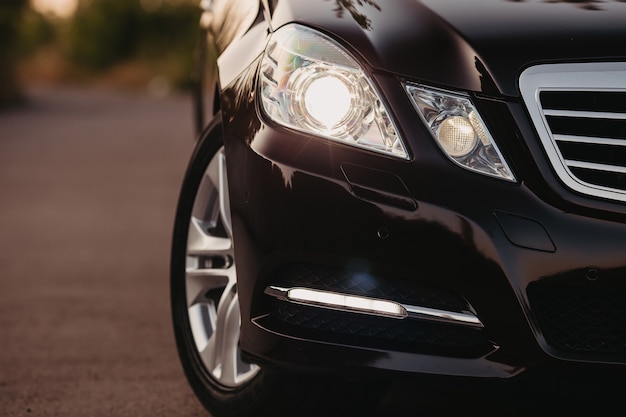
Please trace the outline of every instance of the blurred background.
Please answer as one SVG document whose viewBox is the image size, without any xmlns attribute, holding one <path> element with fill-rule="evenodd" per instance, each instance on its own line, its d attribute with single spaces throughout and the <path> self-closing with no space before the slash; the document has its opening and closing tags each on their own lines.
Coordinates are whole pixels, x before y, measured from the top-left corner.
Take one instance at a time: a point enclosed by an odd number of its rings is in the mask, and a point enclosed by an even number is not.
<svg viewBox="0 0 626 417">
<path fill-rule="evenodd" d="M 0 4 L 0 106 L 12 105 L 23 99 L 25 86 L 32 84 L 93 84 L 130 89 L 149 89 L 153 94 L 164 95 L 174 90 L 181 91 L 189 89 L 194 46 L 198 38 L 199 4 L 197 0 L 3 0 Z"/>
<path fill-rule="evenodd" d="M 194 48 L 198 39 L 199 1 L 188 0 L 0 0 L 0 417 L 149 417 L 208 417 L 188 386 L 177 356 L 169 305 L 169 257 L 171 236 L 179 190 L 194 143 L 191 91 Z"/>
</svg>

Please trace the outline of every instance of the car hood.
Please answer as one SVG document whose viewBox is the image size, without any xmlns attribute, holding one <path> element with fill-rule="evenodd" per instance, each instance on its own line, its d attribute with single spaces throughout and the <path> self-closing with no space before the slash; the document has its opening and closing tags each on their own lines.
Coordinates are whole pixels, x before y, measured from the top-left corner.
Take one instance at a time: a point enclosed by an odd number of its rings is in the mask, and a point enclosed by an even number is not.
<svg viewBox="0 0 626 417">
<path fill-rule="evenodd" d="M 398 0 L 391 2 L 372 0 L 299 1 L 278 1 L 275 25 L 288 20 L 302 22 L 330 32 L 342 40 L 374 68 L 391 72 L 401 76 L 439 85 L 496 95 L 519 96 L 517 79 L 523 69 L 537 63 L 607 60 L 626 60 L 626 2 L 619 0 L 594 1 L 566 0 Z M 290 3 L 289 10 L 283 7 L 284 3 Z"/>
<path fill-rule="evenodd" d="M 612 0 L 600 2 L 545 0 L 516 1 L 508 0 L 479 0 L 465 1 L 443 0 L 427 0 L 422 2 L 465 40 L 472 49 L 478 67 L 482 62 L 501 92 L 516 94 L 517 76 L 525 67 L 536 63 L 620 59 L 626 59 L 626 3 Z"/>
</svg>

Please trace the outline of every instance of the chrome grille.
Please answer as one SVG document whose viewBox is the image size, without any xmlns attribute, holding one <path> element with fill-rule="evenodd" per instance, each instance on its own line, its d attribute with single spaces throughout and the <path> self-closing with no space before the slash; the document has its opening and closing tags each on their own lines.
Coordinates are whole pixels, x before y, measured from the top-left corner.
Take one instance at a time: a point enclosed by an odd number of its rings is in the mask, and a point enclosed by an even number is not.
<svg viewBox="0 0 626 417">
<path fill-rule="evenodd" d="M 522 96 L 549 159 L 557 175 L 566 186 L 575 191 L 587 195 L 626 202 L 626 63 L 586 63 L 582 64 L 565 64 L 543 65 L 532 67 L 523 72 L 519 82 Z"/>
</svg>

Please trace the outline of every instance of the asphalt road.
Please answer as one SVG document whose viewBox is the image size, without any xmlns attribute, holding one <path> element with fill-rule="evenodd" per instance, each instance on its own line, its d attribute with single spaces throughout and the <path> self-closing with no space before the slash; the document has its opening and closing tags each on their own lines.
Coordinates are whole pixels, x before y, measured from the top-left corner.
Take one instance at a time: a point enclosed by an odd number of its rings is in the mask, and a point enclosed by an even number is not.
<svg viewBox="0 0 626 417">
<path fill-rule="evenodd" d="M 154 98 L 143 94 L 67 89 L 40 88 L 30 91 L 25 107 L 0 113 L 0 416 L 114 417 L 119 416 L 208 416 L 189 389 L 176 356 L 169 312 L 168 285 L 169 242 L 178 190 L 193 143 L 190 100 L 186 97 Z"/>
</svg>

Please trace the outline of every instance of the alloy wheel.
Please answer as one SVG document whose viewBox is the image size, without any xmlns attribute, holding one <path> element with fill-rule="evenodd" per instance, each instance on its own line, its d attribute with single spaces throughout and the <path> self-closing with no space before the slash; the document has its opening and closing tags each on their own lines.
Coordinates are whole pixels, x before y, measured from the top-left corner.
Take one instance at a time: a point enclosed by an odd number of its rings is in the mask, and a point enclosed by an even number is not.
<svg viewBox="0 0 626 417">
<path fill-rule="evenodd" d="M 222 147 L 211 160 L 203 176 L 194 201 L 187 239 L 185 280 L 188 316 L 195 347 L 203 365 L 212 379 L 225 388 L 236 388 L 251 380 L 261 368 L 242 359 L 239 343 L 241 318 L 237 290 L 237 284 L 225 158 Z"/>
</svg>

